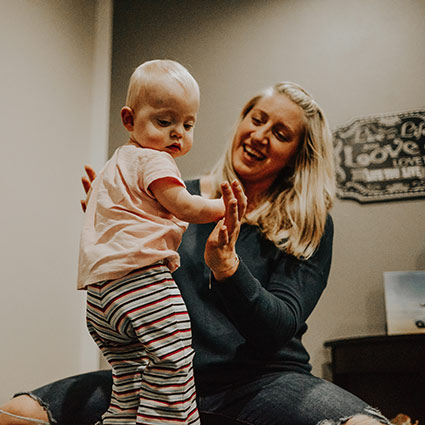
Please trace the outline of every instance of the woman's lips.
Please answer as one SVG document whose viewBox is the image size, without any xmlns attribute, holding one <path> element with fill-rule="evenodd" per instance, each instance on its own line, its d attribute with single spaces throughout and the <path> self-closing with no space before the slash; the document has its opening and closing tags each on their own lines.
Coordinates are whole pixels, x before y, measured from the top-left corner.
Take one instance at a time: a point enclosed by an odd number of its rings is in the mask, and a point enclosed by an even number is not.
<svg viewBox="0 0 425 425">
<path fill-rule="evenodd" d="M 267 158 L 266 157 L 262 152 L 261 152 L 255 149 L 251 146 L 246 144 L 243 144 L 243 151 L 247 154 L 249 158 L 257 161 L 261 161 Z"/>
</svg>

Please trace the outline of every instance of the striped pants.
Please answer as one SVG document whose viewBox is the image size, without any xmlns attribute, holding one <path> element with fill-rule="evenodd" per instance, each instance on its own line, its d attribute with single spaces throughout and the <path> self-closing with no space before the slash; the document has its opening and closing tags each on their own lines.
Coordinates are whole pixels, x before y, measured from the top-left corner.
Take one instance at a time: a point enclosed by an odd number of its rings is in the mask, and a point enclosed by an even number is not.
<svg viewBox="0 0 425 425">
<path fill-rule="evenodd" d="M 107 281 L 87 286 L 87 325 L 91 335 L 112 367 L 113 385 L 110 406 L 102 417 L 102 424 L 109 425 L 139 424 L 162 425 L 199 424 L 192 364 L 194 353 L 191 347 L 191 331 L 189 317 L 183 300 L 169 270 L 165 265 L 158 263 L 139 270 L 117 280 Z"/>
</svg>

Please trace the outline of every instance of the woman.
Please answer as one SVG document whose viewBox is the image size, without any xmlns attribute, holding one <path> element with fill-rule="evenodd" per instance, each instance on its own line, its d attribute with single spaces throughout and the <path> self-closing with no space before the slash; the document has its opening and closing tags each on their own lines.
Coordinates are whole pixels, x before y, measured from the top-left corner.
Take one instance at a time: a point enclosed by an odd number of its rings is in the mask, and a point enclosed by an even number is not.
<svg viewBox="0 0 425 425">
<path fill-rule="evenodd" d="M 182 266 L 174 274 L 191 317 L 193 344 L 196 352 L 194 366 L 198 398 L 198 406 L 203 424 L 304 425 L 346 423 L 350 425 L 389 423 L 383 416 L 356 397 L 330 383 L 310 375 L 309 356 L 300 340 L 306 329 L 306 321 L 319 299 L 326 285 L 331 263 L 333 227 L 329 212 L 334 194 L 332 140 L 326 119 L 321 109 L 306 91 L 294 83 L 280 83 L 250 100 L 243 109 L 235 136 L 224 157 L 209 175 L 186 183 L 189 191 L 212 198 L 220 196 L 220 183 L 224 180 L 241 182 L 245 196 L 236 182 L 223 196 L 226 207 L 225 219 L 216 224 L 190 225 L 179 249 Z M 109 404 L 110 371 L 104 371 L 65 379 L 34 391 L 31 398 L 27 395 L 15 398 L 3 408 L 17 415 L 47 420 L 47 414 L 34 399 L 39 400 L 58 424 L 87 424 L 95 422 Z M 0 424 L 8 423 L 0 414 Z"/>
</svg>

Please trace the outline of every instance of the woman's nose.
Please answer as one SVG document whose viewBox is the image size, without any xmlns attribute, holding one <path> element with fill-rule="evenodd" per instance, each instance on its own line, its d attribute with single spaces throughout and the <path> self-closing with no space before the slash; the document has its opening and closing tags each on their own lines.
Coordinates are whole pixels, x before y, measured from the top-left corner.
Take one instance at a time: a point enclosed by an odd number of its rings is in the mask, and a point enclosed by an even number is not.
<svg viewBox="0 0 425 425">
<path fill-rule="evenodd" d="M 254 141 L 258 143 L 265 144 L 268 142 L 268 132 L 267 128 L 262 126 L 263 127 L 257 127 L 253 133 L 251 133 L 251 137 Z"/>
</svg>

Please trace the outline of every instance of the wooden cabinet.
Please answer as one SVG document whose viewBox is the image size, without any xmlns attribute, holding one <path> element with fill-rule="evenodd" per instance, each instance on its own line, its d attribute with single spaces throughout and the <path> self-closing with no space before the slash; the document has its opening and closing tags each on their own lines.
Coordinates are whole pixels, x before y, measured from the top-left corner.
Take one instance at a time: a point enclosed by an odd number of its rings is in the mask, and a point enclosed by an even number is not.
<svg viewBox="0 0 425 425">
<path fill-rule="evenodd" d="M 419 420 L 419 425 L 425 425 L 425 334 L 409 335 L 375 336 L 343 339 L 327 341 L 324 345 L 331 349 L 331 361 L 332 381 L 338 385 L 357 395 L 373 407 L 379 408 L 387 417 L 392 418 L 399 413 L 407 414 L 414 420 Z"/>
</svg>

